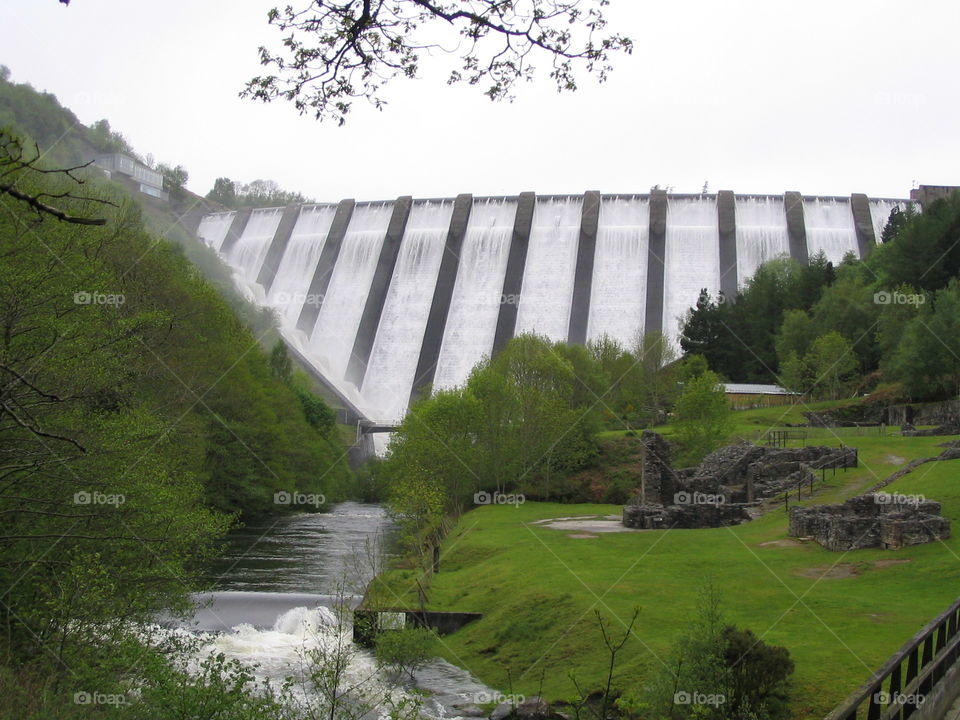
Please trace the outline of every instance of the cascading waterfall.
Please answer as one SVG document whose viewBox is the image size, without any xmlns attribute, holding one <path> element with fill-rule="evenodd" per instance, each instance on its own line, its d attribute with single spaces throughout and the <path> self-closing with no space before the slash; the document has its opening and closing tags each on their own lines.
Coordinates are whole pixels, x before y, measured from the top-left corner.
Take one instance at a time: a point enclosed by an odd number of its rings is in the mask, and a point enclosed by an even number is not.
<svg viewBox="0 0 960 720">
<path fill-rule="evenodd" d="M 501 304 L 504 279 L 517 207 L 516 200 L 475 200 L 461 251 L 461 256 L 433 385 L 438 388 L 449 388 L 464 382 L 474 364 L 491 353 Z"/>
<path fill-rule="evenodd" d="M 242 235 L 233 247 L 227 253 L 228 262 L 235 269 L 238 278 L 253 297 L 262 302 L 263 298 L 263 290 L 256 282 L 262 264 L 283 214 L 284 208 L 268 208 L 253 210 Z"/>
<path fill-rule="evenodd" d="M 387 422 L 399 422 L 406 409 L 415 373 L 454 206 L 452 202 L 424 202 L 414 204 L 411 210 L 362 387 L 363 395 L 375 402 L 378 414 Z"/>
<path fill-rule="evenodd" d="M 219 250 L 229 230 L 231 224 L 236 213 L 232 211 L 226 212 L 210 214 L 203 217 L 198 228 L 197 233 L 204 243 L 215 250 Z"/>
<path fill-rule="evenodd" d="M 336 205 L 316 205 L 302 207 L 267 298 L 268 304 L 280 312 L 281 324 L 289 328 L 295 328 L 303 303 L 319 303 L 321 298 L 312 298 L 307 295 L 319 258 L 336 211 Z"/>
<path fill-rule="evenodd" d="M 357 606 L 377 570 L 380 549 L 390 536 L 392 526 L 381 506 L 346 503 L 334 505 L 329 513 L 297 514 L 254 520 L 228 534 L 224 555 L 207 570 L 216 590 L 194 596 L 196 605 L 193 617 L 161 616 L 155 637 L 192 634 L 199 642 L 198 650 L 187 658 L 187 671 L 198 672 L 200 660 L 217 652 L 246 665 L 255 677 L 279 689 L 287 677 L 295 679 L 285 698 L 289 707 L 300 710 L 296 717 L 317 717 L 324 695 L 303 676 L 307 654 L 317 651 L 330 662 L 340 659 L 345 675 L 341 688 L 351 688 L 348 702 L 354 702 L 360 694 L 377 701 L 387 692 L 396 700 L 411 696 L 407 685 L 397 689 L 395 678 L 380 671 L 371 652 L 352 643 L 350 612 L 337 613 Z M 437 658 L 417 670 L 412 684 L 427 695 L 419 717 L 426 719 L 458 718 L 460 706 L 495 701 L 498 694 L 465 671 Z"/>
<path fill-rule="evenodd" d="M 582 197 L 537 199 L 530 236 L 516 324 L 516 334 L 535 332 L 557 342 L 567 340 L 580 228 Z"/>
<path fill-rule="evenodd" d="M 344 379 L 393 210 L 393 203 L 356 203 L 323 297 L 309 297 L 310 287 L 338 206 L 327 204 L 302 206 L 269 290 L 256 283 L 284 211 L 279 208 L 253 210 L 242 236 L 222 254 L 235 271 L 236 284 L 250 299 L 278 310 L 282 335 L 361 415 L 376 423 L 393 424 L 402 417 L 413 382 L 455 201 L 451 199 L 413 202 L 398 253 L 370 350 L 362 389 Z M 542 196 L 537 198 L 524 260 L 522 285 L 518 295 L 504 296 L 504 282 L 518 206 L 518 198 L 474 198 L 446 314 L 433 386 L 441 390 L 463 383 L 476 363 L 491 353 L 502 310 L 516 308 L 515 334 L 535 332 L 557 341 L 568 339 L 582 219 L 583 196 Z M 602 195 L 588 305 L 586 334 L 589 341 L 606 336 L 628 346 L 651 325 L 660 326 L 676 347 L 681 317 L 693 306 L 702 287 L 714 295 L 733 278 L 721 278 L 717 196 L 668 195 L 664 258 L 650 257 L 650 199 L 646 196 Z M 737 284 L 741 288 L 763 262 L 791 252 L 784 196 L 735 196 Z M 851 197 L 806 197 L 801 200 L 808 254 L 822 252 L 834 263 L 859 250 Z M 197 234 L 211 247 L 221 251 L 237 213 L 224 211 L 203 217 Z M 911 200 L 868 198 L 873 229 L 879 239 L 892 209 L 910 207 Z M 652 318 L 646 308 L 648 271 L 659 281 L 659 262 L 663 262 L 663 292 L 661 317 Z M 307 333 L 296 328 L 307 302 L 319 307 L 317 319 Z"/>
<path fill-rule="evenodd" d="M 737 283 L 739 288 L 743 286 L 761 264 L 776 257 L 790 255 L 789 239 L 783 197 L 737 197 L 736 202 Z"/>
<path fill-rule="evenodd" d="M 593 273 L 587 336 L 590 341 L 605 335 L 627 347 L 631 346 L 644 328 L 645 316 L 648 256 L 649 222 L 649 200 L 645 198 L 603 198 L 601 205 Z"/>
<path fill-rule="evenodd" d="M 692 198 L 672 198 L 668 200 L 667 211 L 666 243 L 664 263 L 664 288 L 663 333 L 676 345 L 679 341 L 681 319 L 688 309 L 695 305 L 701 289 L 705 288 L 715 297 L 720 288 L 719 237 L 717 202 L 715 197 L 704 196 Z"/>
<path fill-rule="evenodd" d="M 875 237 L 877 243 L 881 243 L 883 231 L 886 226 L 892 211 L 896 208 L 902 212 L 906 210 L 908 204 L 902 201 L 881 199 L 870 200 L 870 208 Z"/>
<path fill-rule="evenodd" d="M 316 323 L 310 336 L 308 348 L 312 355 L 322 358 L 326 363 L 333 378 L 338 381 L 343 380 L 366 301 L 393 210 L 393 203 L 357 204 L 354 210 Z"/>
<path fill-rule="evenodd" d="M 812 257 L 822 251 L 828 260 L 835 265 L 839 264 L 845 255 L 850 252 L 859 257 L 859 249 L 850 200 L 830 198 L 803 198 L 803 210 L 806 233 L 808 255 Z"/>
</svg>

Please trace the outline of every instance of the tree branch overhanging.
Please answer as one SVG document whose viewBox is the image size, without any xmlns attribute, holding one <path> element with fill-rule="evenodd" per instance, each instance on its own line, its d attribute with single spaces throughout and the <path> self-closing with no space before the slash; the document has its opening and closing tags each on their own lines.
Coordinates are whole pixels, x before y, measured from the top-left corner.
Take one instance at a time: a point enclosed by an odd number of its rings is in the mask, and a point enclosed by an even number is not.
<svg viewBox="0 0 960 720">
<path fill-rule="evenodd" d="M 30 206 L 41 219 L 45 216 L 52 216 L 63 222 L 82 225 L 101 226 L 106 225 L 106 219 L 76 215 L 49 203 L 45 199 L 90 202 L 106 205 L 115 206 L 112 202 L 99 198 L 79 196 L 67 191 L 56 193 L 31 193 L 17 187 L 20 180 L 32 173 L 43 175 L 62 175 L 78 185 L 84 185 L 84 180 L 73 173 L 88 167 L 91 163 L 65 168 L 46 168 L 38 165 L 42 155 L 35 144 L 32 156 L 27 154 L 20 139 L 5 129 L 0 129 L 0 178 L 5 179 L 0 184 L 0 196 L 7 195 Z M 14 182 L 9 182 L 6 178 L 12 178 Z"/>
<path fill-rule="evenodd" d="M 537 57 L 546 58 L 551 64 L 549 75 L 560 91 L 577 89 L 577 67 L 603 82 L 612 68 L 612 56 L 617 52 L 631 53 L 633 45 L 629 38 L 606 31 L 607 23 L 603 13 L 610 0 L 467 0 L 455 3 L 432 0 L 316 0 L 304 8 L 273 8 L 268 15 L 269 22 L 285 33 L 279 53 L 260 47 L 260 62 L 274 73 L 250 79 L 240 96 L 268 102 L 281 98 L 291 102 L 302 113 L 311 112 L 318 120 L 334 120 L 342 126 L 356 99 L 365 99 L 379 109 L 387 103 L 380 90 L 398 75 L 411 79 L 419 76 L 421 53 L 445 54 L 455 59 L 447 83 L 488 84 L 484 93 L 493 100 L 511 99 L 518 80 L 531 80 L 537 72 L 532 62 Z"/>
</svg>

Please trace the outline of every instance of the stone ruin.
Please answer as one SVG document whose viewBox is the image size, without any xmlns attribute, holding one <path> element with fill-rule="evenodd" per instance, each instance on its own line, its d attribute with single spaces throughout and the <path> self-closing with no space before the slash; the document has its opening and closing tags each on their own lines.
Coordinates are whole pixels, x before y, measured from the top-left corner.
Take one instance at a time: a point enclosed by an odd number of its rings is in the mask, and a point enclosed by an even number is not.
<svg viewBox="0 0 960 720">
<path fill-rule="evenodd" d="M 741 443 L 722 448 L 707 456 L 694 473 L 691 482 L 698 486 L 717 484 L 729 487 L 732 502 L 752 503 L 784 493 L 816 480 L 816 472 L 827 469 L 854 468 L 858 463 L 858 449 L 848 447 L 832 448 L 824 446 L 811 446 L 799 448 L 779 448 Z"/>
<path fill-rule="evenodd" d="M 855 467 L 857 463 L 857 450 L 853 448 L 810 447 L 782 449 L 742 443 L 722 448 L 707 456 L 699 467 L 676 470 L 672 468 L 670 446 L 661 435 L 645 430 L 639 440 L 642 448 L 640 488 L 637 495 L 623 510 L 623 525 L 639 529 L 674 528 L 705 528 L 735 525 L 752 518 L 748 510 L 760 501 L 813 481 L 817 470 L 824 468 Z"/>
<path fill-rule="evenodd" d="M 852 498 L 841 504 L 791 508 L 788 535 L 800 538 L 811 538 L 827 549 L 834 551 L 844 551 L 866 548 L 893 549 L 950 538 L 950 522 L 941 516 L 941 504 L 918 496 L 881 493 L 870 493 Z"/>
<path fill-rule="evenodd" d="M 960 435 L 960 427 L 955 424 L 946 424 L 931 428 L 918 429 L 913 425 L 908 423 L 901 426 L 901 435 L 905 437 L 930 437 Z"/>
</svg>

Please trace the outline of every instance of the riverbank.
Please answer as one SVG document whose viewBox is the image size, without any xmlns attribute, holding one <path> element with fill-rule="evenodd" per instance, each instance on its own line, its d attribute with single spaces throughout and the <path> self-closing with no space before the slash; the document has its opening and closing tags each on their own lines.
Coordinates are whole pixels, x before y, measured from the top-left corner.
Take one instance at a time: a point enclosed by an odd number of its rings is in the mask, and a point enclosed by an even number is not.
<svg viewBox="0 0 960 720">
<path fill-rule="evenodd" d="M 863 550 L 840 554 L 786 537 L 787 515 L 778 510 L 752 522 L 732 528 L 617 533 L 583 533 L 566 527 L 552 528 L 539 521 L 553 518 L 618 514 L 621 506 L 528 503 L 518 506 L 483 506 L 463 515 L 442 546 L 440 569 L 428 590 L 430 610 L 483 612 L 483 618 L 442 639 L 443 655 L 493 686 L 532 696 L 541 691 L 548 700 L 565 700 L 575 696 L 568 672 L 574 672 L 582 686 L 597 688 L 605 670 L 605 653 L 593 610 L 621 628 L 637 605 L 641 610 L 636 630 L 618 662 L 618 687 L 637 687 L 649 679 L 693 614 L 698 591 L 708 578 L 722 591 L 729 621 L 752 630 L 766 642 L 787 647 L 795 663 L 793 715 L 798 719 L 822 716 L 860 684 L 911 635 L 957 597 L 959 538 L 895 551 Z M 943 438 L 906 438 L 876 435 L 842 439 L 860 448 L 861 467 L 829 477 L 813 503 L 835 502 L 853 496 L 914 458 L 938 454 Z M 960 522 L 960 495 L 950 482 L 960 463 L 949 461 L 928 464 L 889 487 L 889 492 L 922 493 L 943 503 L 943 515 Z M 413 571 L 393 570 L 382 578 L 377 592 L 395 605 L 417 602 Z M 840 439 L 825 437 L 816 442 L 838 446 Z"/>
</svg>

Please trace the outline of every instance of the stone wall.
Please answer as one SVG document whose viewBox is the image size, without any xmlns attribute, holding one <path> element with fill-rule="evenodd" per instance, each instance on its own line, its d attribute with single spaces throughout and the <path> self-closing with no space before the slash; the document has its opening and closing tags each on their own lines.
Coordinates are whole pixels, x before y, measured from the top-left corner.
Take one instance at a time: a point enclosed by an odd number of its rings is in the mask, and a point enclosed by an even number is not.
<svg viewBox="0 0 960 720">
<path fill-rule="evenodd" d="M 716 502 L 666 506 L 658 505 L 626 505 L 623 511 L 623 524 L 627 527 L 637 529 L 671 529 L 678 528 L 687 529 L 719 527 L 738 524 L 751 518 L 743 505 Z"/>
<path fill-rule="evenodd" d="M 640 492 L 636 501 L 642 504 L 670 504 L 677 489 L 677 484 L 674 471 L 671 465 L 671 449 L 666 440 L 660 435 L 645 429 L 640 438 L 641 452 L 641 477 Z"/>
<path fill-rule="evenodd" d="M 856 467 L 858 462 L 857 449 L 848 447 L 834 448 L 822 446 L 812 446 L 800 448 L 776 448 L 742 443 L 720 449 L 707 456 L 686 484 L 691 488 L 704 492 L 721 492 L 727 488 L 733 502 L 749 503 L 794 489 L 800 484 L 807 484 L 815 479 L 815 471 L 824 468 L 841 468 Z"/>
<path fill-rule="evenodd" d="M 857 465 L 857 450 L 852 448 L 811 447 L 783 449 L 741 443 L 721 448 L 707 456 L 698 468 L 674 470 L 670 467 L 670 448 L 668 443 L 656 433 L 645 431 L 640 440 L 642 451 L 642 478 L 640 491 L 624 509 L 623 522 L 627 527 L 643 529 L 668 528 L 701 528 L 733 525 L 750 519 L 748 508 L 757 501 L 812 482 L 816 479 L 815 470 L 824 467 L 852 467 Z"/>
<path fill-rule="evenodd" d="M 894 549 L 950 537 L 950 522 L 940 515 L 940 504 L 920 497 L 871 493 L 853 498 L 841 504 L 791 508 L 788 535 L 795 537 L 811 537 L 828 550 L 843 551 L 864 548 Z"/>
</svg>

